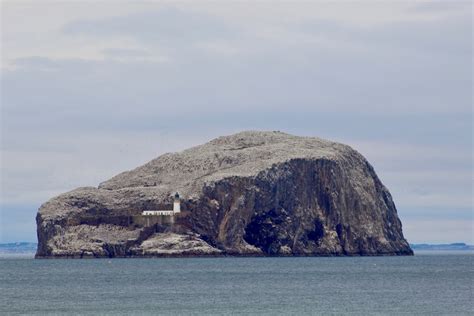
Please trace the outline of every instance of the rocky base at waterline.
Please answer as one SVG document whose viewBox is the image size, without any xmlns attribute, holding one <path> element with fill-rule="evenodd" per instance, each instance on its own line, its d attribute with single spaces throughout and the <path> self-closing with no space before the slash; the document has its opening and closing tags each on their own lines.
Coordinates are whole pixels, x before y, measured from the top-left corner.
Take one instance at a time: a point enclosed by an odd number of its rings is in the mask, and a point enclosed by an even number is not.
<svg viewBox="0 0 474 316">
<path fill-rule="evenodd" d="M 122 173 L 95 187 L 79 188 L 51 199 L 40 207 L 37 218 L 38 248 L 36 258 L 63 257 L 80 258 L 85 257 L 224 256 L 228 255 L 251 256 L 323 256 L 346 255 L 413 255 L 412 251 L 403 236 L 401 223 L 390 194 L 365 158 L 349 146 L 317 138 L 299 137 L 279 132 L 251 132 L 216 138 L 208 143 L 179 152 L 165 154 L 136 169 Z M 174 215 L 142 215 L 143 211 L 161 210 L 163 205 L 172 203 L 175 191 L 180 193 L 181 212 Z"/>
</svg>

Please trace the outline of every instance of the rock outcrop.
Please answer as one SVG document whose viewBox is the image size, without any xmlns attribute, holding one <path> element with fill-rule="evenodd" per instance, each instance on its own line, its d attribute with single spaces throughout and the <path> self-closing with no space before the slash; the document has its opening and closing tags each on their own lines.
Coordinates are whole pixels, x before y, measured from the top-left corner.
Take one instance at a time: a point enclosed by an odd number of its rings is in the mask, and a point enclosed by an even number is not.
<svg viewBox="0 0 474 316">
<path fill-rule="evenodd" d="M 106 257 L 240 255 L 281 256 L 356 255 L 409 255 L 414 254 L 403 236 L 401 224 L 392 197 L 363 156 L 349 146 L 317 138 L 299 137 L 279 132 L 254 132 L 250 131 L 214 139 L 208 143 L 179 152 L 165 154 L 136 169 L 122 173 L 95 187 L 80 188 L 53 198 L 40 207 L 37 217 L 38 247 L 36 257 Z M 172 194 L 180 192 L 182 212 L 171 221 L 144 222 L 141 213 L 145 210 L 155 210 L 158 206 L 172 201 Z"/>
</svg>

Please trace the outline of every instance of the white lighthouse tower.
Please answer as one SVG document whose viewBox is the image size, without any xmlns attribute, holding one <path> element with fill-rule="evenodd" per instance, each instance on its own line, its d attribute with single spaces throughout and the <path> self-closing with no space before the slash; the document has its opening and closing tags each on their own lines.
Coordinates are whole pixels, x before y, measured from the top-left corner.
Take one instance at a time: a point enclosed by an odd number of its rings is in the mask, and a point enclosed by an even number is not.
<svg viewBox="0 0 474 316">
<path fill-rule="evenodd" d="M 173 213 L 180 213 L 180 197 L 177 191 L 174 196 L 173 209 Z"/>
</svg>

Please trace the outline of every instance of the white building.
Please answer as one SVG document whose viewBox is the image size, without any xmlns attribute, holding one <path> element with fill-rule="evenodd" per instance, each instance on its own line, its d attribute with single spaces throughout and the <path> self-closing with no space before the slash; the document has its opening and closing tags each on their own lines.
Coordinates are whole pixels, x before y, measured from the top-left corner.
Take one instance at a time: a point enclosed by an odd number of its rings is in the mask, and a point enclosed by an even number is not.
<svg viewBox="0 0 474 316">
<path fill-rule="evenodd" d="M 175 214 L 180 213 L 180 197 L 177 191 L 175 195 L 174 194 L 173 209 L 171 210 L 147 210 L 142 212 L 142 215 L 149 216 L 157 215 L 172 216 Z"/>
</svg>

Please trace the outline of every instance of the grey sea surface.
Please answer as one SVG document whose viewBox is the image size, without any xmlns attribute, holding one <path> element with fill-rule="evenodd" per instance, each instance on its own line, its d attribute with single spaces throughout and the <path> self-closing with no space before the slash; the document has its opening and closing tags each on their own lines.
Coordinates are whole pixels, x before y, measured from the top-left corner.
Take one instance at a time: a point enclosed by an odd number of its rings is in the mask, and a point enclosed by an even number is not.
<svg viewBox="0 0 474 316">
<path fill-rule="evenodd" d="M 34 260 L 29 255 L 6 256 L 0 257 L 0 315 L 42 315 L 46 314 L 105 315 L 336 315 L 344 314 L 363 315 L 473 315 L 473 253 L 460 251 L 422 252 L 412 257 L 348 257 L 224 258 L 134 259 Z"/>
</svg>

